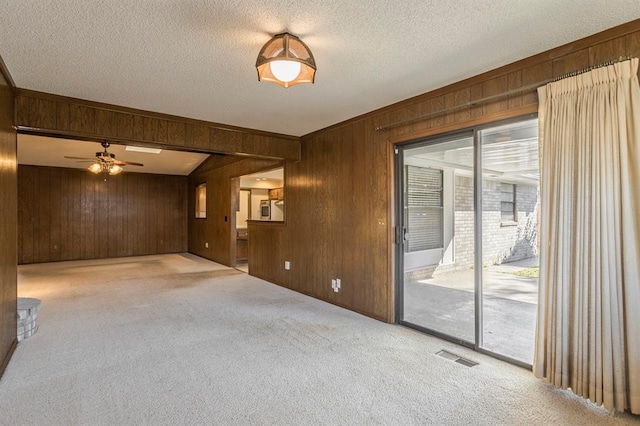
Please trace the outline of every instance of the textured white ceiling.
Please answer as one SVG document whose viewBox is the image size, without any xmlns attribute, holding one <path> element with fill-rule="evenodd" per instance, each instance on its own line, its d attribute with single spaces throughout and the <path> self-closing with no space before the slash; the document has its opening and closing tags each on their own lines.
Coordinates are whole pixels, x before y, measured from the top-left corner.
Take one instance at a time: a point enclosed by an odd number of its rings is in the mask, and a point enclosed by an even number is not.
<svg viewBox="0 0 640 426">
<path fill-rule="evenodd" d="M 0 52 L 18 87 L 137 108 L 298 136 L 506 64 L 640 17 L 640 0 L 416 0 L 400 1 L 378 0 L 205 0 L 197 1 L 175 0 L 2 0 L 0 8 Z M 287 89 L 268 83 L 258 83 L 254 64 L 261 46 L 274 34 L 286 30 L 301 37 L 313 51 L 318 67 L 315 85 L 300 85 Z"/>
</svg>

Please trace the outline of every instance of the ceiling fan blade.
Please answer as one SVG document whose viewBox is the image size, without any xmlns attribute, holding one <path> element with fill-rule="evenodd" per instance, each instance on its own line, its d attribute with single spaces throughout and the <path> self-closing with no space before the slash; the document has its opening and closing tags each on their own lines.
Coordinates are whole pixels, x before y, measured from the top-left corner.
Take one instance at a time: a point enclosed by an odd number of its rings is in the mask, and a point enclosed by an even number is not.
<svg viewBox="0 0 640 426">
<path fill-rule="evenodd" d="M 128 165 L 139 166 L 143 166 L 145 165 L 141 163 L 131 162 L 120 160 L 114 160 L 114 163 L 118 165 Z"/>
<path fill-rule="evenodd" d="M 86 157 L 64 156 L 65 159 L 81 160 L 77 162 L 90 162 L 99 164 L 105 167 L 110 167 L 107 165 L 114 165 L 123 166 L 127 165 L 138 166 L 140 167 L 145 166 L 141 163 L 124 161 L 122 160 L 116 160 L 114 154 L 108 152 L 107 149 L 109 146 L 109 142 L 103 142 L 102 144 L 105 149 L 105 152 L 97 152 L 95 158 Z"/>
<path fill-rule="evenodd" d="M 91 161 L 95 161 L 95 158 L 83 157 L 68 156 L 64 156 L 64 158 L 68 159 L 83 160 Z"/>
</svg>

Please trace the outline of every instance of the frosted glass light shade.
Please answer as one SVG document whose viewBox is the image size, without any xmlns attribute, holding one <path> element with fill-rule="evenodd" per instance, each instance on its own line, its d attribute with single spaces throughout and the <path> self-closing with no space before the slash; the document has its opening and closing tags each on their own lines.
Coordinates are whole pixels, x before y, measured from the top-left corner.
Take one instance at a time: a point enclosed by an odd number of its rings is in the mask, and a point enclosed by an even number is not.
<svg viewBox="0 0 640 426">
<path fill-rule="evenodd" d="M 88 170 L 95 174 L 99 174 L 102 170 L 102 166 L 101 165 L 97 163 L 92 163 L 88 168 Z"/>
<path fill-rule="evenodd" d="M 263 46 L 257 58 L 256 65 L 259 81 L 270 81 L 287 88 L 300 83 L 313 83 L 315 78 L 316 65 L 312 54 L 308 47 L 299 38 L 288 33 L 282 33 L 275 36 Z M 299 68 L 297 73 L 293 72 Z"/>
<path fill-rule="evenodd" d="M 120 165 L 114 164 L 109 165 L 108 163 L 94 163 L 88 167 L 88 170 L 95 174 L 98 174 L 102 172 L 108 173 L 111 175 L 116 175 L 122 172 L 123 168 Z"/>
<path fill-rule="evenodd" d="M 283 82 L 288 83 L 296 79 L 300 73 L 301 67 L 301 63 L 294 61 L 277 60 L 270 62 L 270 67 L 273 74 L 278 80 Z"/>
</svg>

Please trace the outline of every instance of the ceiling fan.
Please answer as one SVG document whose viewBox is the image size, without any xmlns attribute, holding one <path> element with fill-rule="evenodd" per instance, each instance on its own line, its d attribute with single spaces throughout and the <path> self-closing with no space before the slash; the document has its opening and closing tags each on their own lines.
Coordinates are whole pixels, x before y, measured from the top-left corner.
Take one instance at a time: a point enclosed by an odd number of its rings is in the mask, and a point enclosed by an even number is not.
<svg viewBox="0 0 640 426">
<path fill-rule="evenodd" d="M 105 141 L 101 143 L 101 144 L 105 151 L 95 153 L 95 158 L 64 156 L 65 159 L 81 160 L 78 162 L 93 162 L 88 168 L 88 170 L 95 174 L 104 173 L 106 178 L 106 174 L 113 175 L 117 175 L 123 171 L 123 166 L 130 165 L 143 167 L 142 163 L 131 162 L 120 160 L 116 160 L 114 154 L 107 151 L 111 143 Z"/>
</svg>

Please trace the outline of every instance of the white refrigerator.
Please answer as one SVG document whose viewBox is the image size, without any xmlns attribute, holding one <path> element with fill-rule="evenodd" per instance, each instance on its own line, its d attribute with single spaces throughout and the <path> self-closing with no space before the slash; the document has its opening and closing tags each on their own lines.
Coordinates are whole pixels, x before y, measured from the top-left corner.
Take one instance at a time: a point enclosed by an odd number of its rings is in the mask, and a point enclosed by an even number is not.
<svg viewBox="0 0 640 426">
<path fill-rule="evenodd" d="M 270 200 L 270 211 L 271 215 L 270 220 L 273 221 L 283 221 L 284 219 L 284 205 L 283 201 L 275 200 Z"/>
</svg>

